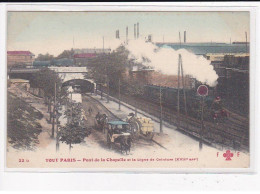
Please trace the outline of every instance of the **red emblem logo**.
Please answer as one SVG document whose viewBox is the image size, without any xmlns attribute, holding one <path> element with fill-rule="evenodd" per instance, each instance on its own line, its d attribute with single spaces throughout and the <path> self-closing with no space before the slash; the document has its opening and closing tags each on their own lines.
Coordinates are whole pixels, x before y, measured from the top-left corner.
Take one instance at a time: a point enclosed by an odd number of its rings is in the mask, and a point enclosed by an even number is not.
<svg viewBox="0 0 260 194">
<path fill-rule="evenodd" d="M 234 154 L 229 150 L 227 150 L 226 153 L 223 154 L 223 157 L 227 158 L 224 160 L 229 161 L 230 161 Z"/>
</svg>

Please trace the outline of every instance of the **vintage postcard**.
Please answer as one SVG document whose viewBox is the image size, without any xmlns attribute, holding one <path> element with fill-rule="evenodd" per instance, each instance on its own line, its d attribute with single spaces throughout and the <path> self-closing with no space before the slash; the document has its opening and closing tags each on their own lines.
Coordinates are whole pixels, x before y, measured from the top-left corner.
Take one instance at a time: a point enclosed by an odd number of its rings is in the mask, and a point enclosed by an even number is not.
<svg viewBox="0 0 260 194">
<path fill-rule="evenodd" d="M 6 169 L 46 169 L 109 170 L 130 170 L 183 169 L 250 169 L 251 146 L 250 105 L 249 101 L 250 93 L 250 11 L 158 11 L 154 12 L 130 11 L 79 11 L 75 12 L 65 11 L 7 11 L 7 119 L 6 142 Z"/>
</svg>

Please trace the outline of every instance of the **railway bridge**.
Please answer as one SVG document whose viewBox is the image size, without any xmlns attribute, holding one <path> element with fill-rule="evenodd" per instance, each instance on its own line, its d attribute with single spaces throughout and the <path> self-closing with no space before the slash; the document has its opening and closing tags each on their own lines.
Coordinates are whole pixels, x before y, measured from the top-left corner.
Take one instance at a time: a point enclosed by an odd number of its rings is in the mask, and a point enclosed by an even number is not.
<svg viewBox="0 0 260 194">
<path fill-rule="evenodd" d="M 94 92 L 96 85 L 93 79 L 90 78 L 87 67 L 59 67 L 54 66 L 50 67 L 47 67 L 51 70 L 55 71 L 61 79 L 64 87 L 67 86 L 79 85 L 81 89 L 82 92 Z M 8 70 L 8 77 L 11 79 L 18 79 L 16 78 L 29 80 L 31 83 L 32 75 L 38 73 L 41 69 L 42 68 L 31 67 L 27 67 L 25 68 L 12 68 Z"/>
</svg>

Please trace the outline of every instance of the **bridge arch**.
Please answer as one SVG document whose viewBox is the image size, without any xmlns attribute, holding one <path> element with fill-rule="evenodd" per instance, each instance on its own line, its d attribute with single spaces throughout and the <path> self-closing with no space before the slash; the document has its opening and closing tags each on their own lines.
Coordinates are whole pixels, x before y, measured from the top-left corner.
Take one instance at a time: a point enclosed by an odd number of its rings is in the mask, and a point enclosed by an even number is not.
<svg viewBox="0 0 260 194">
<path fill-rule="evenodd" d="M 89 79 L 70 79 L 72 80 L 68 80 L 62 83 L 62 87 L 70 86 L 74 86 L 76 85 L 80 86 L 80 89 L 82 93 L 94 92 L 96 85 L 93 80 Z"/>
</svg>

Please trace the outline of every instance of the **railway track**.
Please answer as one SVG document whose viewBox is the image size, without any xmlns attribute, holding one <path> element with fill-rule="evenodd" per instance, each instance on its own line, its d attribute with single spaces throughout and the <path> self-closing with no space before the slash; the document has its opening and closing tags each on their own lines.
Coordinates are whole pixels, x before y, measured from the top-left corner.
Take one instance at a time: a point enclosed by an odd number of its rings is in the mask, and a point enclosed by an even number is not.
<svg viewBox="0 0 260 194">
<path fill-rule="evenodd" d="M 87 110 L 91 105 L 94 109 L 93 116 L 97 114 L 99 111 L 101 114 L 105 114 L 107 115 L 109 120 L 122 120 L 114 114 L 101 103 L 97 100 L 93 98 L 89 95 L 88 94 L 84 94 L 83 97 L 83 101 L 82 106 L 83 104 L 83 109 Z M 166 148 L 162 145 L 156 141 L 154 140 L 152 140 L 150 141 L 157 145 L 161 148 L 167 150 L 167 148 Z M 149 140 L 147 140 L 143 138 L 142 139 L 141 141 L 143 141 L 147 142 Z M 95 123 L 91 123 L 92 127 L 94 124 Z M 140 141 L 140 140 L 141 139 L 137 140 Z"/>
<path fill-rule="evenodd" d="M 249 127 L 249 123 L 248 119 L 234 113 L 229 111 L 230 115 L 227 119 L 221 122 L 218 122 L 217 126 L 214 127 L 219 128 L 232 128 L 233 130 L 242 131 L 248 131 Z M 159 111 L 159 105 L 155 103 L 150 102 L 146 100 L 140 99 L 143 103 L 149 103 L 149 106 L 152 106 L 157 107 L 153 109 L 158 109 Z M 163 109 L 172 114 L 178 115 L 177 114 L 177 112 L 172 109 L 169 108 L 165 106 L 164 105 Z M 182 117 L 184 116 L 191 120 L 195 122 L 199 122 L 199 123 L 201 122 L 192 117 L 188 116 L 182 115 Z M 205 124 L 206 122 L 209 126 L 216 125 L 215 123 L 207 121 L 204 121 Z"/>
<path fill-rule="evenodd" d="M 227 121 L 225 122 L 220 123 L 216 124 L 206 121 L 204 121 L 204 126 L 210 130 L 213 135 L 220 135 L 219 140 L 221 137 L 226 140 L 230 140 L 229 147 L 235 140 L 236 144 L 237 142 L 241 142 L 241 143 L 245 149 L 248 149 L 249 143 L 249 123 L 246 123 L 246 119 L 244 119 L 244 122 L 237 122 L 238 118 L 234 118 L 233 114 L 231 114 L 231 115 Z M 198 133 L 200 132 L 200 125 L 201 125 L 200 121 L 188 116 L 183 115 L 181 114 L 179 119 L 183 122 L 190 123 L 185 126 L 185 124 L 183 125 L 187 128 L 195 128 L 192 126 L 196 126 L 197 130 L 193 130 Z M 144 100 L 142 99 L 141 103 L 143 104 L 145 103 L 152 107 L 153 107 L 151 111 L 150 109 L 150 114 L 157 115 L 159 114 L 158 110 L 160 110 L 158 105 L 155 104 Z M 177 112 L 168 108 L 164 107 L 164 109 L 167 113 L 165 115 L 167 118 L 167 114 L 173 115 L 177 115 Z M 172 118 L 167 120 L 173 123 L 173 124 L 177 124 L 178 120 L 177 116 L 169 116 Z M 220 144 L 224 141 L 220 140 Z M 141 106 L 139 105 L 139 107 L 143 107 Z"/>
<path fill-rule="evenodd" d="M 227 146 L 237 149 L 249 150 L 249 120 L 235 113 L 229 111 L 231 116 L 224 122 L 219 122 L 218 124 L 207 121 L 204 121 L 204 126 L 207 130 L 202 131 L 205 141 Z M 177 112 L 167 107 L 163 107 L 163 120 L 175 125 L 180 124 L 179 130 L 183 131 L 195 137 L 200 137 L 201 131 L 201 124 L 200 120 L 198 120 L 192 117 L 180 114 L 180 118 L 177 118 Z M 126 103 L 133 106 L 158 118 L 160 117 L 160 107 L 155 103 L 139 98 L 134 99 L 127 96 L 121 95 L 121 100 Z"/>
<path fill-rule="evenodd" d="M 119 119 L 117 118 L 119 117 L 117 117 L 103 105 L 100 102 L 93 98 L 89 95 L 86 94 L 82 96 L 84 104 L 83 102 L 82 104 L 84 109 L 86 110 L 90 107 L 94 108 L 93 111 L 93 115 L 96 115 L 99 111 L 101 114 L 105 114 L 107 115 L 109 120 Z"/>
</svg>

